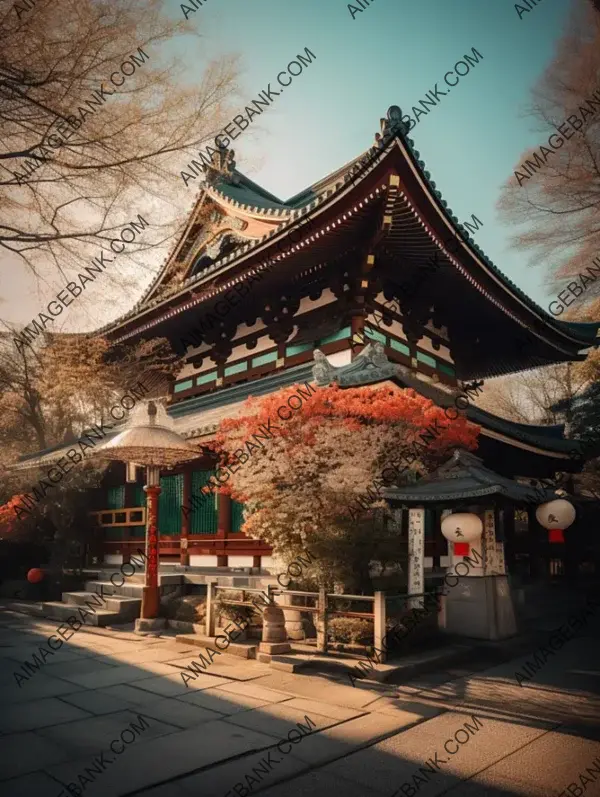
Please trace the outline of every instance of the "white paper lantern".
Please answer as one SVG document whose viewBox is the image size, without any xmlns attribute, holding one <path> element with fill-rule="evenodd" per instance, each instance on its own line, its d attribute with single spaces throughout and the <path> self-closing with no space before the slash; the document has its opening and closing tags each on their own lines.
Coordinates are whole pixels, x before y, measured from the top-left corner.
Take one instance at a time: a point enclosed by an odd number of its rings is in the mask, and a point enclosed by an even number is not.
<svg viewBox="0 0 600 797">
<path fill-rule="evenodd" d="M 441 529 L 443 536 L 448 540 L 454 543 L 470 543 L 481 537 L 483 530 L 483 525 L 481 519 L 476 514 L 470 513 L 457 513 L 448 515 L 442 520 Z"/>
<path fill-rule="evenodd" d="M 549 530 L 554 529 L 559 529 L 563 530 L 571 526 L 575 519 L 576 515 L 576 511 L 573 505 L 569 501 L 562 499 L 558 499 L 547 503 L 541 504 L 536 511 L 536 517 L 541 526 Z"/>
</svg>

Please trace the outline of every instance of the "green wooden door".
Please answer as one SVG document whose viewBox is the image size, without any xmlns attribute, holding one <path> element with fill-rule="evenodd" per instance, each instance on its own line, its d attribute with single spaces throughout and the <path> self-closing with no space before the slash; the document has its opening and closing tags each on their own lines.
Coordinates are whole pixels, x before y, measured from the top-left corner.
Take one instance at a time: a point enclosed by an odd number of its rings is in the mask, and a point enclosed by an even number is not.
<svg viewBox="0 0 600 797">
<path fill-rule="evenodd" d="M 244 521 L 243 514 L 244 504 L 234 500 L 232 500 L 231 505 L 231 532 L 239 532 Z"/>
<path fill-rule="evenodd" d="M 183 474 L 161 477 L 160 482 L 161 492 L 159 498 L 159 533 L 162 535 L 177 535 L 181 533 L 181 514 L 183 499 Z"/>
<path fill-rule="evenodd" d="M 218 525 L 217 501 L 219 496 L 215 493 L 204 501 L 200 507 L 197 503 L 192 505 L 190 515 L 190 534 L 216 534 Z M 208 483 L 209 478 L 214 475 L 215 471 L 196 471 L 192 473 L 192 483 L 191 487 L 192 495 L 197 495 L 201 494 L 201 488 Z"/>
</svg>

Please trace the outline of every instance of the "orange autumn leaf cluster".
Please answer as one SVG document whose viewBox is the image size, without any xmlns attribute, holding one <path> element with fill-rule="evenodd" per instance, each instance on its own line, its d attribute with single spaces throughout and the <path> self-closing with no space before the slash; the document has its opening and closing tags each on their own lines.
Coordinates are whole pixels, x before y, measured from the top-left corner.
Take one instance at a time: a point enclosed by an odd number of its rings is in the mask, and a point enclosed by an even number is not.
<svg viewBox="0 0 600 797">
<path fill-rule="evenodd" d="M 12 533 L 16 525 L 16 507 L 27 497 L 24 495 L 18 494 L 15 495 L 4 504 L 0 506 L 0 536 Z"/>
<path fill-rule="evenodd" d="M 476 448 L 479 428 L 460 416 L 455 421 L 449 422 L 442 409 L 411 389 L 395 389 L 387 387 L 371 387 L 343 388 L 336 385 L 317 389 L 315 393 L 305 400 L 299 412 L 284 422 L 278 414 L 279 407 L 285 407 L 288 415 L 287 398 L 298 395 L 298 386 L 292 386 L 260 398 L 250 397 L 245 403 L 243 412 L 237 417 L 222 420 L 215 438 L 217 448 L 226 449 L 229 440 L 252 436 L 271 420 L 271 426 L 277 424 L 279 436 L 291 436 L 301 429 L 307 443 L 311 438 L 311 433 L 322 425 L 324 418 L 342 424 L 351 430 L 357 430 L 362 426 L 375 424 L 390 425 L 404 423 L 414 428 L 416 433 L 427 425 L 438 423 L 438 428 L 444 430 L 434 445 L 438 448 L 445 448 L 450 445 Z"/>
<path fill-rule="evenodd" d="M 450 457 L 454 448 L 476 449 L 479 427 L 469 423 L 460 412 L 452 421 L 437 405 L 412 390 L 388 384 L 353 388 L 292 386 L 263 397 L 251 398 L 239 408 L 239 416 L 222 420 L 214 444 L 222 464 L 221 490 L 244 504 L 244 521 L 241 532 L 270 546 L 275 557 L 286 562 L 308 548 L 316 559 L 314 576 L 324 583 L 353 583 L 355 575 L 364 571 L 364 561 L 396 561 L 400 551 L 393 526 L 375 529 L 373 517 L 357 519 L 351 509 L 359 499 L 375 510 L 387 508 L 383 497 L 369 490 L 389 463 L 411 456 L 409 470 L 398 468 L 399 484 L 411 481 L 410 471 L 429 472 Z"/>
<path fill-rule="evenodd" d="M 318 433 L 328 424 L 356 432 L 367 427 L 394 428 L 402 425 L 409 430 L 407 445 L 428 427 L 436 428 L 438 435 L 436 440 L 428 445 L 427 457 L 432 463 L 449 454 L 452 448 L 460 447 L 471 450 L 476 449 L 479 428 L 461 416 L 450 422 L 441 408 L 411 389 L 397 389 L 387 386 L 373 387 L 341 388 L 336 385 L 319 388 L 308 397 L 308 388 L 304 388 L 305 398 L 300 409 L 284 420 L 290 413 L 287 402 L 290 397 L 298 395 L 299 387 L 294 385 L 263 397 L 250 397 L 244 404 L 238 417 L 222 419 L 215 437 L 214 448 L 220 455 L 223 465 L 232 460 L 229 454 L 243 446 L 245 442 L 268 428 L 274 436 L 283 441 L 289 453 L 300 454 L 305 447 L 315 446 Z M 235 478 L 221 492 L 236 494 Z"/>
</svg>

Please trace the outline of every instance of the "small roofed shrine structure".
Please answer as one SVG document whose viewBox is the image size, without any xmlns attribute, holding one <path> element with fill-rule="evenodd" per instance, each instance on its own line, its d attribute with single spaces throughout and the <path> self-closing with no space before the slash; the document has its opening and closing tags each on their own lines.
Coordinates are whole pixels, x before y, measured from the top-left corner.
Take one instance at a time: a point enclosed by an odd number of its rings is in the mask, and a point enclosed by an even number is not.
<svg viewBox="0 0 600 797">
<path fill-rule="evenodd" d="M 235 417 L 248 395 L 261 396 L 290 385 L 326 384 L 334 378 L 360 385 L 389 379 L 399 390 L 408 387 L 448 407 L 464 380 L 481 380 L 549 364 L 582 360 L 597 340 L 599 324 L 559 322 L 532 301 L 493 264 L 470 235 L 481 226 L 475 214 L 464 224 L 450 211 L 408 134 L 399 107 L 392 106 L 381 123 L 373 147 L 285 202 L 277 198 L 236 169 L 234 152 L 222 147 L 204 171 L 205 180 L 193 202 L 185 228 L 151 286 L 129 313 L 97 332 L 116 344 L 143 338 L 166 337 L 181 355 L 181 369 L 172 385 L 168 411 L 177 432 L 198 448 L 198 459 L 160 473 L 160 561 L 202 566 L 275 568 L 270 548 L 261 541 L 246 538 L 241 531 L 243 506 L 220 494 L 192 514 L 182 511 L 214 474 L 215 464 L 207 448 L 222 417 Z M 469 405 L 466 417 L 481 426 L 477 455 L 488 469 L 510 481 L 578 471 L 581 462 L 573 457 L 574 442 L 565 439 L 563 428 L 512 423 Z M 93 506 L 104 534 L 102 554 L 107 564 L 128 561 L 144 534 L 144 526 L 132 522 L 131 510 L 144 509 L 143 483 L 127 483 L 124 464 L 113 463 Z M 428 571 L 451 565 L 451 554 L 425 499 L 424 567 Z M 48 463 L 64 455 L 63 448 L 31 457 L 21 467 Z"/>
</svg>

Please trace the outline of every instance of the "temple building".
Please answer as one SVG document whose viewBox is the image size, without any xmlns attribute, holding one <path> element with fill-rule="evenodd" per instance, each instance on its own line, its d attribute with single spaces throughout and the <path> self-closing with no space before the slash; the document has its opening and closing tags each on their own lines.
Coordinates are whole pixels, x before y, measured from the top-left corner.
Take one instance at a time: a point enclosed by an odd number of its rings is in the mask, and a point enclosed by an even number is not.
<svg viewBox="0 0 600 797">
<path fill-rule="evenodd" d="M 441 406 L 450 406 L 466 381 L 486 379 L 549 364 L 583 360 L 590 347 L 597 345 L 599 323 L 569 323 L 554 318 L 533 302 L 494 265 L 472 238 L 473 225 L 461 224 L 442 197 L 401 121 L 401 109 L 391 106 L 371 149 L 284 202 L 236 170 L 233 151 L 223 148 L 205 171 L 205 179 L 181 236 L 150 288 L 130 312 L 97 332 L 116 344 L 143 338 L 166 337 L 181 355 L 181 369 L 172 385 L 168 411 L 179 434 L 198 447 L 198 460 L 162 473 L 159 518 L 160 561 L 210 567 L 274 567 L 269 546 L 241 534 L 243 506 L 220 494 L 188 516 L 182 509 L 214 473 L 214 462 L 202 447 L 212 439 L 220 419 L 234 415 L 249 395 L 259 396 L 297 383 L 356 385 L 390 381 L 400 390 L 409 386 Z M 418 506 L 424 526 L 422 565 L 424 573 L 451 565 L 452 555 L 439 527 L 443 514 L 455 506 L 480 505 L 486 495 L 486 541 L 496 548 L 490 572 L 504 573 L 506 566 L 532 554 L 522 530 L 536 522 L 521 486 L 531 479 L 579 471 L 578 444 L 564 438 L 564 428 L 512 423 L 469 404 L 465 415 L 481 427 L 478 450 L 469 456 L 458 451 L 446 468 L 417 484 L 390 491 L 390 503 L 399 509 L 399 524 L 406 530 L 409 514 Z M 99 554 L 107 565 L 126 562 L 143 540 L 145 517 L 142 474 L 128 482 L 124 464 L 112 464 L 93 507 L 103 534 Z M 19 467 L 45 466 L 64 455 L 66 446 L 25 459 Z"/>
</svg>

